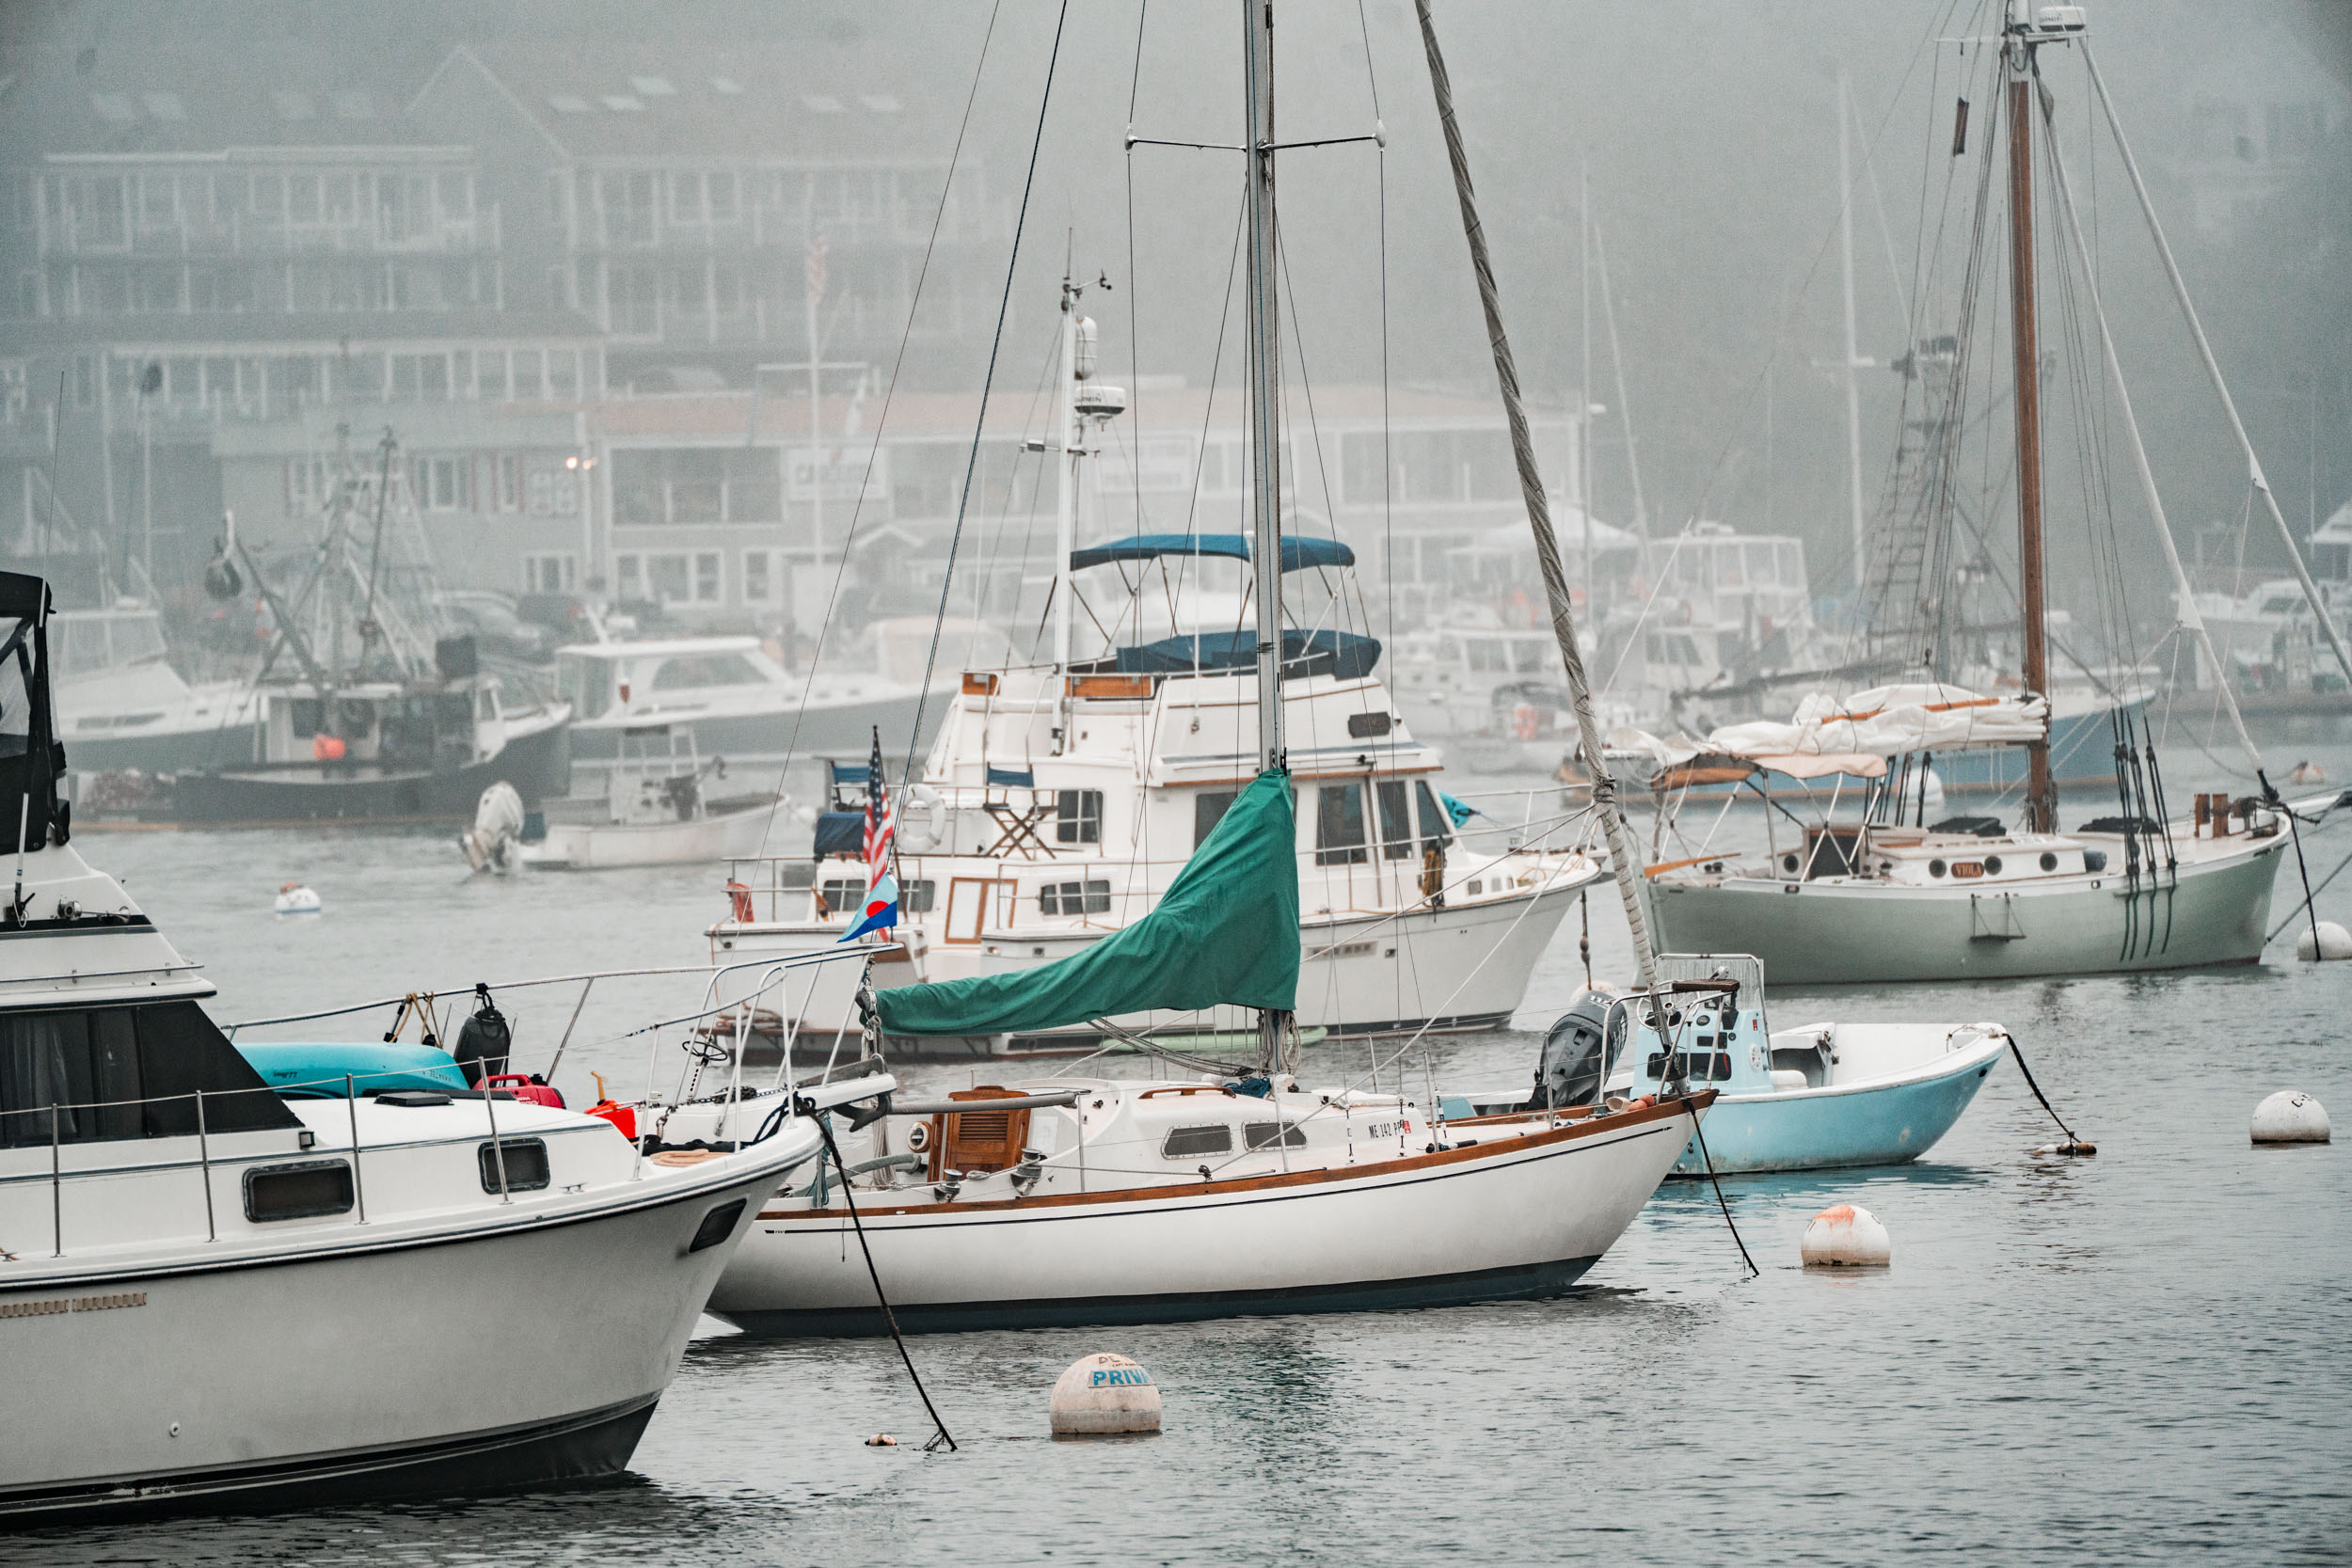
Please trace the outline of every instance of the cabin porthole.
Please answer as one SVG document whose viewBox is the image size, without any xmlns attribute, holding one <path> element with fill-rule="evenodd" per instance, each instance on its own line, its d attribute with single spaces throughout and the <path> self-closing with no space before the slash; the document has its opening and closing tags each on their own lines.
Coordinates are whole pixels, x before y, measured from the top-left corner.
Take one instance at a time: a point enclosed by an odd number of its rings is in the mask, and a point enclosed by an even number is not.
<svg viewBox="0 0 2352 1568">
<path fill-rule="evenodd" d="M 1984 874 L 1989 877 L 1996 877 L 2002 873 L 2002 860 L 1997 856 L 1988 856 L 1984 863 Z"/>
<path fill-rule="evenodd" d="M 1799 857 L 1793 853 L 1788 853 L 1782 857 L 1783 870 L 1793 875 L 1799 868 L 1800 863 Z"/>
<path fill-rule="evenodd" d="M 1931 878 L 1941 879 L 1947 874 L 1947 863 L 1939 858 L 1930 862 L 1928 867 Z"/>
<path fill-rule="evenodd" d="M 2040 857 L 2040 867 L 2044 872 L 2055 872 L 2058 868 L 2058 861 L 2055 853 L 2049 852 L 2043 852 Z"/>
</svg>

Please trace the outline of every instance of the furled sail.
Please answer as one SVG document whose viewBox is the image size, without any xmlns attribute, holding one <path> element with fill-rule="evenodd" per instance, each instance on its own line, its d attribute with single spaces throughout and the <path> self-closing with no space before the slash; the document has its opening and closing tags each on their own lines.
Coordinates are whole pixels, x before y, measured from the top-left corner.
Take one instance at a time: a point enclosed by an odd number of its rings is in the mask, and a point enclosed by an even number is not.
<svg viewBox="0 0 2352 1568">
<path fill-rule="evenodd" d="M 1748 760 L 1800 779 L 1841 772 L 1859 777 L 1883 777 L 1887 756 L 1912 752 L 2019 744 L 2044 738 L 2050 712 L 2046 699 L 2032 693 L 1988 697 L 1950 685 L 1915 684 L 1875 688 L 1841 702 L 1819 693 L 1804 699 L 1790 724 L 1757 721 L 1719 728 L 1702 741 L 1686 738 L 1665 740 L 1636 730 L 1621 730 L 1611 736 L 1611 751 L 1645 755 L 1661 765 L 1677 766 L 1705 755 Z"/>
<path fill-rule="evenodd" d="M 880 990 L 874 999 L 880 1022 L 886 1034 L 968 1036 L 1025 1033 L 1154 1010 L 1197 1010 L 1221 1005 L 1288 1011 L 1295 1006 L 1300 955 L 1295 808 L 1288 775 L 1267 770 L 1242 791 L 1149 914 L 1065 959 L 1025 972 Z"/>
</svg>

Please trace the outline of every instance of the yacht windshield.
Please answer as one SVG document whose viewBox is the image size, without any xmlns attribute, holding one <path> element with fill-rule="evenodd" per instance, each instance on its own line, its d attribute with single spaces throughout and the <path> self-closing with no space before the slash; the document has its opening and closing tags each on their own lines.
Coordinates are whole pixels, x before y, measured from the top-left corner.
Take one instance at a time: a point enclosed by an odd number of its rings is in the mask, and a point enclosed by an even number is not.
<svg viewBox="0 0 2352 1568">
<path fill-rule="evenodd" d="M 762 684 L 760 673 L 748 659 L 733 652 L 675 657 L 663 660 L 658 667 L 650 685 L 654 690 L 672 690 Z"/>
<path fill-rule="evenodd" d="M 571 705 L 577 719 L 587 720 L 600 717 L 609 709 L 612 697 L 612 666 L 608 660 L 573 655 L 559 656 L 558 667 L 563 698 Z"/>
</svg>

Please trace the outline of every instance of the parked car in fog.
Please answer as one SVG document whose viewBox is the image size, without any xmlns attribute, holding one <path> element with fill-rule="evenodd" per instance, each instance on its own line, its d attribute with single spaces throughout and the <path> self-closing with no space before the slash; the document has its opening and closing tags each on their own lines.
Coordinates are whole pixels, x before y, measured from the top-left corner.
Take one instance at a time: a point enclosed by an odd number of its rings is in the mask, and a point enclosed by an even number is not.
<svg viewBox="0 0 2352 1568">
<path fill-rule="evenodd" d="M 565 639 L 556 630 L 519 614 L 516 601 L 503 594 L 479 590 L 445 590 L 436 597 L 441 611 L 462 630 L 470 631 L 485 656 L 532 664 L 544 664 L 551 659 L 555 650 Z"/>
</svg>

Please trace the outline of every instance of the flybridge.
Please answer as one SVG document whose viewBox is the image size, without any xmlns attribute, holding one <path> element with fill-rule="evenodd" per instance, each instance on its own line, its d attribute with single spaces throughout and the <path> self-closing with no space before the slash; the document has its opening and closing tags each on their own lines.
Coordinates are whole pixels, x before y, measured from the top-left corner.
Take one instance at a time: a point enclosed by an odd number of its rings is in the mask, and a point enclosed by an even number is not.
<svg viewBox="0 0 2352 1568">
<path fill-rule="evenodd" d="M 1224 558 L 1246 562 L 1251 559 L 1249 541 L 1242 534 L 1191 534 L 1166 533 L 1134 535 L 1074 550 L 1070 557 L 1073 571 L 1118 562 L 1143 561 L 1167 557 Z M 1335 539 L 1288 535 L 1279 540 L 1281 570 L 1286 573 L 1319 567 L 1352 567 L 1357 560 L 1351 548 Z"/>
</svg>

